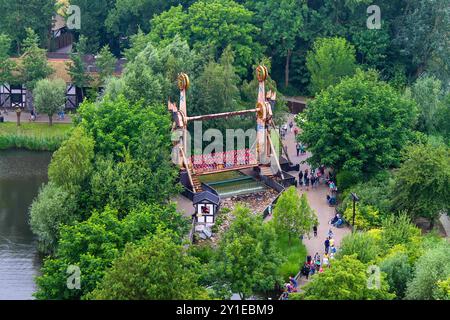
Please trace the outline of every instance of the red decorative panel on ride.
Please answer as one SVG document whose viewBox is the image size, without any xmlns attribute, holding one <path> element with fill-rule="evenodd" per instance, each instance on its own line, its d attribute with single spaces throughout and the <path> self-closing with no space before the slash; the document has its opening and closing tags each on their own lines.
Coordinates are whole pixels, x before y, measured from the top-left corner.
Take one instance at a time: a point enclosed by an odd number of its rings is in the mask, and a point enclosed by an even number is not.
<svg viewBox="0 0 450 320">
<path fill-rule="evenodd" d="M 200 155 L 193 155 L 191 158 L 192 167 L 197 174 L 200 173 L 213 172 L 254 165 L 257 165 L 257 160 L 255 154 L 249 149 L 242 150 L 237 150 Z"/>
</svg>

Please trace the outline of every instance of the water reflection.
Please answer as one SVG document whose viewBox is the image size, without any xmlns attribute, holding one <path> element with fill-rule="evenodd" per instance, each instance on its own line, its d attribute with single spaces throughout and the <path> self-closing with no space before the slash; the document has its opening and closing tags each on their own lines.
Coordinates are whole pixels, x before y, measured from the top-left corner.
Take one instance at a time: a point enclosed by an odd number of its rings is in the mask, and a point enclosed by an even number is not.
<svg viewBox="0 0 450 320">
<path fill-rule="evenodd" d="M 28 225 L 28 209 L 42 184 L 47 181 L 47 169 L 51 157 L 51 153 L 42 153 L 14 150 L 0 151 L 0 299 L 31 299 L 35 289 L 34 278 L 39 270 L 41 261 L 36 248 L 37 243 Z"/>
</svg>

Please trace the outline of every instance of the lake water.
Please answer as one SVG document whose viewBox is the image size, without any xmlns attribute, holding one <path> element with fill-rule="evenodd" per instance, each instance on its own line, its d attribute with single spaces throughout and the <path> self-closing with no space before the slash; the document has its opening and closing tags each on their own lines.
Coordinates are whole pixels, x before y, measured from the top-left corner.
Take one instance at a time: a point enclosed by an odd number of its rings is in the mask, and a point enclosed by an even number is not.
<svg viewBox="0 0 450 320">
<path fill-rule="evenodd" d="M 47 182 L 47 170 L 51 157 L 51 153 L 43 152 L 34 152 L 15 150 L 0 151 L 0 300 L 22 300 L 33 299 L 32 295 L 36 289 L 34 279 L 40 270 L 41 260 L 37 250 L 37 242 L 30 229 L 28 222 L 28 209 L 43 183 Z"/>
</svg>

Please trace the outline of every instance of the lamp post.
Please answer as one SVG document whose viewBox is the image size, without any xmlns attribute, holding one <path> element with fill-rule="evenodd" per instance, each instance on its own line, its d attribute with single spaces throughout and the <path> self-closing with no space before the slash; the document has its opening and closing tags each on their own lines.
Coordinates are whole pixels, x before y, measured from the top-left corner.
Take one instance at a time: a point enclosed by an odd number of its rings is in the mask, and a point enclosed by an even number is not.
<svg viewBox="0 0 450 320">
<path fill-rule="evenodd" d="M 355 224 L 356 208 L 356 202 L 360 201 L 359 200 L 358 196 L 354 193 L 351 193 L 351 195 L 353 202 L 353 209 L 352 226 L 352 233 L 354 233 L 355 229 Z"/>
</svg>

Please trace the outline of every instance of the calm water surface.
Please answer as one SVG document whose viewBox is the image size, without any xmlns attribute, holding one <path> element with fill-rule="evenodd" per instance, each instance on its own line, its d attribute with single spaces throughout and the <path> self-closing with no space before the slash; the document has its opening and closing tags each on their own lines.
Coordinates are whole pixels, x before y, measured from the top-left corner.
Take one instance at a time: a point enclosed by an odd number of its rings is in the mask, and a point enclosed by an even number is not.
<svg viewBox="0 0 450 320">
<path fill-rule="evenodd" d="M 34 278 L 38 273 L 41 263 L 41 259 L 37 251 L 37 242 L 28 225 L 28 209 L 43 183 L 47 182 L 47 170 L 51 157 L 51 153 L 43 152 L 33 152 L 14 150 L 0 151 L 0 300 L 11 299 L 32 299 L 32 295 L 36 290 Z"/>
</svg>

